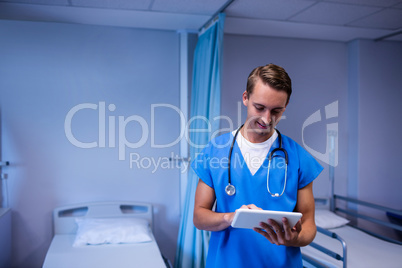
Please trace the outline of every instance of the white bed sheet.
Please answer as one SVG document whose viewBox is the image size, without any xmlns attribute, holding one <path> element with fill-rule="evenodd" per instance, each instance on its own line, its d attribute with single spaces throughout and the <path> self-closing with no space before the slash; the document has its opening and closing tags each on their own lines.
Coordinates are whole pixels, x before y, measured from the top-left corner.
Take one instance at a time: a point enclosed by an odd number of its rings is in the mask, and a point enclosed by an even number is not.
<svg viewBox="0 0 402 268">
<path fill-rule="evenodd" d="M 116 244 L 94 245 L 75 247 L 72 246 L 75 238 L 75 234 L 59 234 L 54 236 L 49 249 L 47 253 L 43 268 L 117 268 L 136 267 L 159 268 L 164 268 L 166 267 L 157 244 L 153 236 L 153 241 L 149 242 L 132 244 Z"/>
<path fill-rule="evenodd" d="M 352 268 L 364 268 L 377 267 L 398 268 L 402 267 L 402 246 L 379 239 L 364 232 L 350 226 L 338 227 L 340 228 L 328 229 L 340 236 L 347 243 L 347 267 Z M 329 267 L 342 267 L 342 262 L 334 259 L 310 246 L 301 248 L 302 254 L 318 260 Z M 317 232 L 317 235 L 314 241 L 318 244 L 326 247 L 342 256 L 342 247 L 339 241 Z"/>
</svg>

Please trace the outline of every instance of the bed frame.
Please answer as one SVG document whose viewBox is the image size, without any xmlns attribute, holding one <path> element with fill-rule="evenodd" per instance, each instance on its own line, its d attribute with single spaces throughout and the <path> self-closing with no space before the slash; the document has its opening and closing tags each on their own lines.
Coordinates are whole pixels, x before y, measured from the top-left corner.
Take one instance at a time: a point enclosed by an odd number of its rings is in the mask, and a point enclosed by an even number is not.
<svg viewBox="0 0 402 268">
<path fill-rule="evenodd" d="M 97 202 L 77 204 L 73 205 L 56 208 L 53 212 L 54 234 L 75 234 L 77 230 L 77 225 L 75 221 L 76 218 L 89 218 L 102 216 L 102 218 L 129 217 L 133 217 L 142 218 L 148 221 L 153 231 L 153 214 L 152 205 L 143 203 L 133 202 L 116 202 Z"/>
<path fill-rule="evenodd" d="M 60 207 L 53 210 L 53 228 L 54 236 L 46 256 L 43 267 L 47 268 L 62 267 L 113 267 L 109 262 L 113 261 L 114 267 L 130 267 L 134 266 L 147 267 L 171 267 L 170 261 L 163 256 L 160 251 L 153 234 L 153 208 L 151 204 L 142 203 L 127 201 L 112 201 L 110 202 L 94 202 L 77 204 Z M 76 218 L 139 218 L 144 219 L 149 222 L 150 229 L 152 230 L 151 235 L 153 240 L 151 242 L 130 244 L 93 246 L 74 248 L 72 245 L 78 228 L 76 222 Z M 97 256 L 101 256 L 106 259 L 103 260 Z"/>
<path fill-rule="evenodd" d="M 355 219 L 359 218 L 378 225 L 398 231 L 402 231 L 402 225 L 397 224 L 383 220 L 378 219 L 362 214 L 357 211 L 350 208 L 349 204 L 353 203 L 354 204 L 365 207 L 378 210 L 384 212 L 385 214 L 390 213 L 397 215 L 402 216 L 402 211 L 397 210 L 387 207 L 378 205 L 368 202 L 362 201 L 352 198 L 342 196 L 338 195 L 334 195 L 333 197 L 335 201 L 341 200 L 346 201 L 347 205 L 347 209 L 338 207 L 340 206 L 335 206 L 334 211 L 342 213 L 346 215 Z M 360 227 L 356 227 L 356 228 L 376 237 L 386 241 L 402 245 L 402 242 L 385 236 L 368 230 Z"/>
<path fill-rule="evenodd" d="M 384 227 L 391 228 L 402 233 L 402 211 L 401 211 L 352 198 L 334 194 L 335 170 L 335 154 L 337 150 L 337 144 L 336 140 L 337 132 L 330 130 L 327 133 L 330 143 L 329 158 L 329 171 L 330 193 L 330 199 L 317 198 L 315 202 L 328 207 L 327 203 L 329 200 L 329 210 L 335 213 L 341 213 L 349 219 L 352 220 L 362 219 L 367 221 Z M 317 231 L 331 238 L 338 240 L 342 246 L 342 256 L 313 242 L 309 245 L 337 260 L 341 260 L 344 268 L 347 268 L 347 246 L 344 240 L 335 233 L 317 226 Z M 374 218 L 360 213 L 356 208 L 357 206 L 361 206 L 381 211 L 387 214 L 398 217 L 399 224 L 394 223 Z M 402 242 L 389 238 L 377 233 L 349 224 L 351 226 L 380 239 L 397 244 L 402 245 Z M 311 259 L 303 256 L 308 262 L 312 263 L 318 267 L 323 267 Z M 343 201 L 344 206 L 340 207 L 338 201 Z"/>
<path fill-rule="evenodd" d="M 352 204 L 358 205 L 381 211 L 385 213 L 390 213 L 402 217 L 402 212 L 394 209 L 355 199 L 334 194 L 329 200 L 330 206 L 330 210 L 336 213 L 341 213 L 345 215 L 350 219 L 355 220 L 359 218 L 384 227 L 391 228 L 397 231 L 402 231 L 402 225 L 393 223 L 387 221 L 374 218 L 360 213 L 356 210 L 352 209 L 353 205 Z M 336 233 L 317 226 L 317 231 L 331 238 L 338 240 L 342 246 L 342 255 L 341 255 L 313 242 L 309 245 L 337 260 L 342 261 L 343 267 L 347 268 L 347 243 L 338 235 Z M 400 245 L 402 245 L 402 242 L 377 233 L 349 224 L 351 226 L 380 239 Z M 303 256 L 303 259 L 317 267 L 326 267 L 307 256 Z M 325 205 L 328 200 L 321 198 L 316 198 L 316 203 Z M 341 200 L 345 202 L 346 208 L 341 208 L 338 201 L 342 201 Z"/>
</svg>

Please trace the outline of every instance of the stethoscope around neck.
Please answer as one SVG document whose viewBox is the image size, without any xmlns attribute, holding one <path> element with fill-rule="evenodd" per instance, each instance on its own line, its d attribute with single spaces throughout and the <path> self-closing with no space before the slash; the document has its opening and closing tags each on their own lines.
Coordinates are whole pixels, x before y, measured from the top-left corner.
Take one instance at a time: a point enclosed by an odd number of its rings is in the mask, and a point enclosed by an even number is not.
<svg viewBox="0 0 402 268">
<path fill-rule="evenodd" d="M 269 163 L 268 161 L 267 182 L 267 190 L 269 194 L 273 197 L 278 197 L 282 196 L 286 188 L 287 176 L 288 155 L 286 150 L 282 147 L 282 137 L 280 132 L 276 129 L 275 129 L 278 134 L 278 139 L 279 147 L 272 150 L 269 155 L 268 157 Z M 272 193 L 269 188 L 269 175 L 270 171 L 271 161 L 274 156 L 274 153 L 280 151 L 285 155 L 285 174 L 284 185 L 281 193 Z M 236 189 L 235 186 L 231 184 L 231 158 L 235 141 L 238 134 L 243 125 L 236 131 L 229 151 L 228 164 L 228 184 L 225 188 L 225 193 L 226 191 L 227 195 L 232 196 L 236 193 Z"/>
</svg>

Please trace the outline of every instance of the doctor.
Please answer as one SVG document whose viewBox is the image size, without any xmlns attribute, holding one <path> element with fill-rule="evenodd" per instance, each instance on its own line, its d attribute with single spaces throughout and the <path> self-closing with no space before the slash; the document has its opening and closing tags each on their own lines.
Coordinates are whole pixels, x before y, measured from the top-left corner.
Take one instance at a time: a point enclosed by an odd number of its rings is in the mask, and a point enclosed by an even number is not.
<svg viewBox="0 0 402 268">
<path fill-rule="evenodd" d="M 312 242 L 316 233 L 314 218 L 314 202 L 312 182 L 321 173 L 322 168 L 314 158 L 293 140 L 279 133 L 275 128 L 288 104 L 292 90 L 290 77 L 282 67 L 272 64 L 253 69 L 249 76 L 246 89 L 242 97 L 243 103 L 247 108 L 247 118 L 245 124 L 236 131 L 222 135 L 212 140 L 192 163 L 192 167 L 200 179 L 196 190 L 194 210 L 194 224 L 198 229 L 212 231 L 208 250 L 207 267 L 287 267 L 302 267 L 300 248 Z M 238 208 L 258 209 L 301 212 L 303 216 L 295 226 L 290 226 L 286 218 L 282 218 L 283 228 L 276 222 L 270 219 L 253 230 L 232 228 L 231 224 Z M 282 147 L 286 152 L 275 150 L 272 163 L 269 163 L 269 156 L 277 147 Z M 287 154 L 287 169 L 285 163 L 285 154 Z M 229 148 L 233 141 L 233 149 Z M 229 180 L 229 167 L 231 175 Z"/>
</svg>

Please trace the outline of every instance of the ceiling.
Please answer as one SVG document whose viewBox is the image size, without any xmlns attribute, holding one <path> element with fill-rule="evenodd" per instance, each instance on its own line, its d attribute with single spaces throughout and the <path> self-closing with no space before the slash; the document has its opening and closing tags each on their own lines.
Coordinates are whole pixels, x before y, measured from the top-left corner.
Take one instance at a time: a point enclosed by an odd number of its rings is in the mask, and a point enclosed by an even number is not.
<svg viewBox="0 0 402 268">
<path fill-rule="evenodd" d="M 0 19 L 88 24 L 179 31 L 198 32 L 200 28 L 226 6 L 225 33 L 231 34 L 254 35 L 293 38 L 301 38 L 340 41 L 345 42 L 360 38 L 402 41 L 402 0 L 0 0 Z"/>
</svg>

